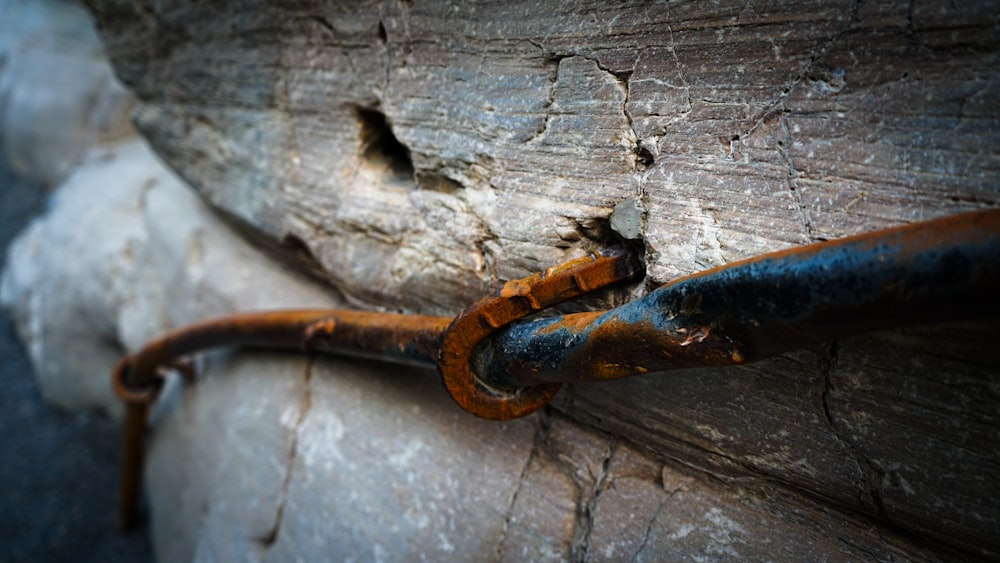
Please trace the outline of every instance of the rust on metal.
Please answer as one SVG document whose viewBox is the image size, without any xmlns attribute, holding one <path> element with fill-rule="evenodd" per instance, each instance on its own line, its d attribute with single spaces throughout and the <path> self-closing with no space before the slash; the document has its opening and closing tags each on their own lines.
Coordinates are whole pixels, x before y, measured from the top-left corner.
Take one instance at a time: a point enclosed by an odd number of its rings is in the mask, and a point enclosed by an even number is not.
<svg viewBox="0 0 1000 563">
<path fill-rule="evenodd" d="M 245 346 L 310 350 L 368 355 L 391 360 L 429 365 L 435 364 L 441 333 L 451 320 L 445 317 L 318 309 L 241 313 L 197 323 L 171 332 L 147 344 L 139 351 L 123 359 L 122 376 L 124 387 L 139 391 L 150 386 L 157 377 L 156 370 L 175 358 L 195 352 L 222 346 Z"/>
<path fill-rule="evenodd" d="M 246 346 L 353 354 L 429 366 L 435 365 L 441 336 L 451 319 L 443 317 L 336 310 L 291 310 L 237 314 L 194 324 L 168 333 L 150 342 L 138 351 L 123 358 L 116 366 L 112 375 L 112 385 L 116 394 L 126 405 L 119 503 L 119 526 L 126 530 L 135 523 L 141 479 L 145 429 L 150 406 L 156 399 L 163 382 L 159 370 L 167 366 L 176 366 L 177 358 L 193 353 L 223 346 Z"/>
<path fill-rule="evenodd" d="M 777 252 L 715 268 L 670 282 L 645 296 L 610 311 L 582 313 L 515 324 L 493 337 L 476 360 L 482 378 L 498 386 L 535 385 L 542 383 L 600 381 L 649 372 L 692 367 L 730 365 L 751 362 L 819 342 L 878 329 L 922 323 L 996 318 L 1000 311 L 1000 209 L 949 217 Z"/>
<path fill-rule="evenodd" d="M 473 373 L 470 363 L 474 348 L 487 337 L 501 328 L 528 315 L 598 288 L 634 277 L 643 269 L 633 254 L 622 249 L 606 251 L 572 261 L 526 278 L 509 282 L 495 295 L 479 300 L 460 314 L 449 326 L 442 340 L 438 366 L 444 385 L 455 401 L 465 410 L 480 417 L 495 420 L 506 420 L 527 415 L 548 404 L 561 387 L 559 383 L 548 383 L 537 385 L 498 386 L 490 384 Z"/>
<path fill-rule="evenodd" d="M 189 354 L 220 346 L 248 346 L 352 354 L 438 367 L 445 387 L 462 408 L 484 418 L 503 420 L 525 415 L 549 403 L 563 382 L 602 381 L 668 369 L 743 364 L 830 339 L 877 329 L 911 324 L 1000 317 L 1000 208 L 945 218 L 786 250 L 714 268 L 670 282 L 645 296 L 615 309 L 531 320 L 524 317 L 573 297 L 642 274 L 642 263 L 625 249 L 609 250 L 506 283 L 497 293 L 474 303 L 455 318 L 333 310 L 309 310 L 244 313 L 198 323 L 164 335 L 119 362 L 112 375 L 113 388 L 126 405 L 119 517 L 123 528 L 134 522 L 142 469 L 143 438 L 149 411 L 163 383 L 158 370 Z"/>
</svg>

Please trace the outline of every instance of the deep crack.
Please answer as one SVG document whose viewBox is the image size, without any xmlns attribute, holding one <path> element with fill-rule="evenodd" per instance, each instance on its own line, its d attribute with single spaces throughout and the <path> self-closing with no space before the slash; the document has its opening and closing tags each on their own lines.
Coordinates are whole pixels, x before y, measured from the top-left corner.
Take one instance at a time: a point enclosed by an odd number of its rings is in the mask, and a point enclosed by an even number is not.
<svg viewBox="0 0 1000 563">
<path fill-rule="evenodd" d="M 630 82 L 632 76 L 638 63 L 638 58 L 634 61 L 632 69 L 616 71 L 604 66 L 597 58 L 582 56 L 587 60 L 591 61 L 602 71 L 613 77 L 620 87 L 623 93 L 622 101 L 620 110 L 632 135 L 633 169 L 637 172 L 644 172 L 652 165 L 655 158 L 652 152 L 644 146 L 635 128 L 632 115 L 628 107 L 631 93 Z M 640 188 L 637 195 L 642 195 Z"/>
<path fill-rule="evenodd" d="M 543 106 L 542 111 L 544 112 L 543 121 L 536 131 L 531 134 L 524 142 L 529 143 L 539 142 L 547 132 L 553 106 L 555 102 L 556 85 L 558 81 L 561 62 L 565 57 L 561 56 L 556 56 L 551 59 L 554 66 L 553 72 L 549 80 L 549 89 L 547 98 Z"/>
<path fill-rule="evenodd" d="M 570 557 L 574 561 L 586 561 L 588 557 L 594 522 L 594 513 L 599 498 L 604 489 L 609 473 L 609 466 L 618 445 L 617 438 L 612 436 L 609 440 L 607 451 L 598 468 L 598 473 L 594 477 L 593 486 L 587 499 L 578 503 L 576 523 Z"/>
<path fill-rule="evenodd" d="M 859 472 L 857 485 L 858 500 L 862 506 L 882 518 L 886 518 L 887 514 L 880 493 L 881 483 L 884 472 L 873 462 L 867 458 L 853 442 L 840 433 L 830 407 L 830 396 L 833 390 L 832 376 L 838 361 L 840 350 L 839 342 L 835 341 L 830 344 L 827 355 L 820 363 L 823 379 L 823 386 L 820 397 L 822 413 L 828 427 L 838 442 L 844 446 L 852 455 Z"/>
<path fill-rule="evenodd" d="M 780 120 L 780 125 L 783 139 L 777 143 L 777 149 L 785 163 L 788 171 L 788 183 L 789 191 L 799 213 L 800 221 L 803 227 L 806 239 L 810 241 L 818 241 L 808 211 L 802 199 L 800 186 L 798 181 L 799 173 L 792 159 L 790 152 L 792 142 L 786 119 L 783 116 Z"/>
<path fill-rule="evenodd" d="M 652 169 L 656 158 L 652 150 L 646 147 L 636 130 L 632 114 L 629 108 L 631 89 L 630 81 L 639 63 L 638 56 L 629 70 L 615 71 L 605 66 L 596 58 L 589 58 L 599 69 L 615 78 L 623 92 L 622 102 L 620 110 L 631 133 L 632 149 L 632 174 L 635 184 L 635 199 L 644 213 L 648 206 L 648 196 L 645 185 L 646 180 Z M 642 219 L 639 223 L 639 233 L 638 240 L 642 241 L 643 247 L 648 255 L 650 251 L 646 241 L 646 221 Z"/>
<path fill-rule="evenodd" d="M 631 561 L 634 562 L 638 560 L 638 558 L 647 545 L 654 526 L 663 511 L 665 506 L 674 493 L 671 493 L 662 498 L 656 511 L 648 523 L 644 533 L 643 539 L 639 547 L 632 556 Z"/>
<path fill-rule="evenodd" d="M 513 517 L 515 505 L 523 488 L 530 467 L 541 451 L 543 442 L 547 439 L 548 431 L 551 425 L 550 418 L 550 407 L 546 406 L 538 413 L 538 427 L 534 435 L 532 447 L 528 457 L 520 473 L 517 486 L 508 505 L 502 529 L 496 550 L 496 560 L 503 560 L 504 546 Z"/>
<path fill-rule="evenodd" d="M 311 407 L 311 389 L 310 389 L 314 356 L 310 355 L 306 362 L 303 374 L 303 395 L 300 408 L 294 421 L 291 433 L 291 441 L 288 452 L 284 477 L 273 524 L 267 535 L 261 539 L 261 543 L 267 548 L 273 546 L 279 535 L 287 503 L 288 493 L 298 453 L 299 435 L 302 423 Z"/>
</svg>

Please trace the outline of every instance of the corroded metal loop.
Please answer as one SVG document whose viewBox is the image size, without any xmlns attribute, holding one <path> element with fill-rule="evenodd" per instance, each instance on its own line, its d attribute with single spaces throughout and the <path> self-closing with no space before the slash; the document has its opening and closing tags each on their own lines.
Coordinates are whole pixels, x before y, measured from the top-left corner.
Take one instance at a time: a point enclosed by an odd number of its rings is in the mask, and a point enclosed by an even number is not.
<svg viewBox="0 0 1000 563">
<path fill-rule="evenodd" d="M 155 402 L 163 386 L 163 377 L 155 376 L 142 386 L 131 385 L 127 382 L 132 378 L 134 365 L 132 356 L 125 356 L 115 367 L 112 374 L 112 387 L 117 397 L 127 405 L 150 405 Z"/>
<path fill-rule="evenodd" d="M 527 415 L 548 404 L 560 388 L 561 383 L 547 383 L 528 387 L 500 388 L 488 384 L 472 372 L 470 361 L 475 347 L 491 334 L 517 320 L 545 308 L 611 284 L 635 277 L 643 271 L 641 264 L 634 254 L 625 249 L 610 249 L 554 267 L 527 277 L 507 282 L 495 295 L 479 300 L 460 314 L 446 330 L 442 339 L 438 365 L 444 385 L 457 403 L 468 412 L 486 419 L 507 420 Z"/>
</svg>

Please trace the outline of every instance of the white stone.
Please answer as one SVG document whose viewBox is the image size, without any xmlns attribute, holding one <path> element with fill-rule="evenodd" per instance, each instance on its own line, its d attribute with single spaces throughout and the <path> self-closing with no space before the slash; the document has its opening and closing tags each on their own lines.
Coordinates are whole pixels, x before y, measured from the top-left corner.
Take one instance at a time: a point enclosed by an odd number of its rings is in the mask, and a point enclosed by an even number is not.
<svg viewBox="0 0 1000 563">
<path fill-rule="evenodd" d="M 120 139 L 134 134 L 129 120 L 134 98 L 118 82 L 105 56 L 99 39 L 84 8 L 75 2 L 47 0 L 0 0 L 0 141 L 3 157 L 17 174 L 49 186 L 55 186 L 79 163 L 88 149 L 96 143 Z"/>
<path fill-rule="evenodd" d="M 208 207 L 155 158 L 143 141 L 136 140 L 93 153 L 54 194 L 49 211 L 30 226 L 10 248 L 8 267 L 2 282 L 2 303 L 11 310 L 32 359 L 44 396 L 55 404 L 73 410 L 97 408 L 116 413 L 120 408 L 108 385 L 109 370 L 126 349 L 132 350 L 166 330 L 204 318 L 236 311 L 287 307 L 331 306 L 336 303 L 328 290 L 277 263 L 233 233 Z"/>
</svg>

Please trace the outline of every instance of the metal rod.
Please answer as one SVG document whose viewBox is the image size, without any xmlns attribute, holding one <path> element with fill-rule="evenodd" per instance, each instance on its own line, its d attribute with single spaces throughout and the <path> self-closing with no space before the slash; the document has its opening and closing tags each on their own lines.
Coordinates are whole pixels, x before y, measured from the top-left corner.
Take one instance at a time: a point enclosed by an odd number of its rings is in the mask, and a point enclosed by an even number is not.
<svg viewBox="0 0 1000 563">
<path fill-rule="evenodd" d="M 1000 210 L 990 210 L 925 222 L 773 253 L 709 270 L 668 283 L 646 296 L 609 311 L 582 313 L 514 324 L 479 346 L 473 354 L 474 369 L 484 381 L 499 387 L 547 383 L 599 381 L 676 368 L 738 364 L 755 361 L 826 340 L 878 329 L 923 323 L 1000 317 Z"/>
<path fill-rule="evenodd" d="M 118 506 L 118 528 L 124 531 L 133 527 L 137 520 L 138 512 L 138 500 L 140 496 L 144 463 L 145 430 L 150 406 L 147 404 L 131 403 L 126 405 L 122 439 L 122 457 L 120 465 Z"/>
<path fill-rule="evenodd" d="M 192 353 L 225 346 L 246 346 L 258 348 L 295 349 L 373 356 L 385 360 L 431 366 L 436 365 L 441 334 L 450 322 L 450 318 L 442 317 L 341 310 L 317 309 L 241 313 L 196 323 L 170 332 L 148 343 L 140 350 L 124 358 L 117 369 L 121 372 L 118 376 L 127 388 L 140 389 L 147 387 L 157 378 L 156 370 L 176 358 Z"/>
<path fill-rule="evenodd" d="M 365 355 L 393 361 L 439 366 L 446 389 L 463 408 L 483 418 L 504 419 L 527 414 L 549 402 L 561 382 L 589 382 L 678 368 L 746 363 L 826 340 L 876 329 L 919 323 L 1000 317 L 1000 208 L 895 228 L 773 253 L 716 268 L 671 282 L 642 298 L 615 309 L 528 321 L 516 320 L 558 302 L 641 273 L 641 265 L 629 254 L 611 250 L 506 284 L 499 292 L 474 304 L 456 318 L 333 310 L 306 310 L 240 314 L 199 323 L 169 333 L 120 361 L 112 375 L 116 392 L 127 405 L 119 517 L 123 529 L 134 523 L 140 485 L 146 417 L 162 382 L 156 370 L 184 355 L 219 346 L 285 348 Z"/>
<path fill-rule="evenodd" d="M 136 521 L 143 463 L 144 435 L 150 405 L 155 401 L 162 383 L 158 370 L 185 355 L 223 346 L 246 346 L 353 354 L 430 367 L 436 364 L 441 336 L 452 319 L 441 317 L 334 310 L 291 310 L 271 312 L 243 313 L 198 323 L 167 333 L 122 359 L 113 370 L 112 381 L 116 393 L 126 404 L 122 449 L 122 463 L 119 502 L 119 527 L 124 530 L 132 527 Z"/>
</svg>

